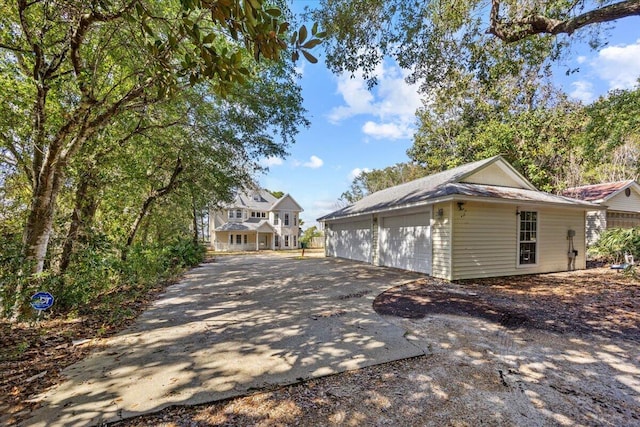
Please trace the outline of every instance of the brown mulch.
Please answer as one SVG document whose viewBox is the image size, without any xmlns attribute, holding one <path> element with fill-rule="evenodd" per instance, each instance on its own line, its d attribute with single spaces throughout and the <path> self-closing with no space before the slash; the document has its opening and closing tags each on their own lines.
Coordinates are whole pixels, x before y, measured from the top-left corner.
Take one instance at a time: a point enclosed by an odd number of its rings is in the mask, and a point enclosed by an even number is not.
<svg viewBox="0 0 640 427">
<path fill-rule="evenodd" d="M 452 283 L 426 278 L 388 291 L 375 298 L 374 307 L 379 313 L 409 318 L 420 318 L 437 313 L 475 317 L 499 323 L 509 328 L 533 328 L 565 333 L 598 335 L 640 342 L 640 282 L 604 267 L 578 272 L 475 280 Z M 364 411 L 393 423 L 415 424 L 404 418 L 411 408 L 396 413 L 397 406 L 403 404 L 405 382 L 420 372 L 422 364 L 432 365 L 438 361 L 422 357 L 372 367 L 253 395 L 202 406 L 170 408 L 155 414 L 124 421 L 121 426 L 262 425 L 313 425 L 317 422 L 338 425 L 367 423 L 363 420 L 340 418 L 340 414 L 358 414 Z M 97 316 L 85 316 L 75 320 L 54 319 L 41 321 L 37 324 L 10 324 L 0 322 L 0 425 L 11 425 L 25 419 L 37 404 L 29 400 L 62 380 L 61 371 L 101 345 L 100 338 L 81 345 L 76 341 L 85 338 L 106 337 L 125 327 L 131 320 L 108 326 Z M 131 310 L 138 314 L 153 297 L 152 293 L 144 301 L 131 302 Z M 363 400 L 346 398 L 351 396 L 363 396 Z M 388 388 L 388 394 L 380 394 L 384 387 Z M 487 382 L 487 388 L 497 386 Z"/>
<path fill-rule="evenodd" d="M 381 314 L 416 319 L 435 314 L 444 314 L 474 317 L 495 322 L 509 328 L 534 328 L 560 333 L 572 333 L 640 341 L 640 282 L 621 273 L 604 267 L 576 272 L 470 280 L 451 283 L 425 278 L 412 283 L 391 289 L 378 296 L 374 302 L 374 309 Z"/>
</svg>

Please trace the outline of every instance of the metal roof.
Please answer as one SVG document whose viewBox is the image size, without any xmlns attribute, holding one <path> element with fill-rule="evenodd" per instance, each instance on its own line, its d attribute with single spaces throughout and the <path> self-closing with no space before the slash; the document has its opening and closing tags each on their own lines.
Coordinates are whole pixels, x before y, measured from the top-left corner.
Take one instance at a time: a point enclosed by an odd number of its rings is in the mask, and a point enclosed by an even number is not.
<svg viewBox="0 0 640 427">
<path fill-rule="evenodd" d="M 563 196 L 570 197 L 576 199 L 593 202 L 598 201 L 603 201 L 611 196 L 615 193 L 625 188 L 634 183 L 633 179 L 632 180 L 621 181 L 575 187 L 566 189 L 562 192 Z"/>
</svg>

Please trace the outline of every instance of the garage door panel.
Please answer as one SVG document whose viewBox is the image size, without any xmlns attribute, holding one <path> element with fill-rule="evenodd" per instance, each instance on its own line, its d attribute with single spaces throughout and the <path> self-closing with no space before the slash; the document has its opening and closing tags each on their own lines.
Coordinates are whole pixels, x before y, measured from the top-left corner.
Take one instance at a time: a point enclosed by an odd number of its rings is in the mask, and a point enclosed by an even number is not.
<svg viewBox="0 0 640 427">
<path fill-rule="evenodd" d="M 431 274 L 431 245 L 430 212 L 407 215 L 384 218 L 380 232 L 380 259 L 382 265 Z"/>
<path fill-rule="evenodd" d="M 359 222 L 335 224 L 331 226 L 332 255 L 337 257 L 361 261 L 370 262 L 371 258 L 371 226 L 369 221 L 357 221 Z"/>
</svg>

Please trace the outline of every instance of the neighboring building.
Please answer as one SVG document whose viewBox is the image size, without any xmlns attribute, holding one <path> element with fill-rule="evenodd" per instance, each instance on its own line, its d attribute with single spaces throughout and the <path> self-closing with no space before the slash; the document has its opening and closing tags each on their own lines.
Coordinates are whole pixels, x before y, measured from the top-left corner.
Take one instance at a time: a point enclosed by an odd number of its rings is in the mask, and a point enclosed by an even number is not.
<svg viewBox="0 0 640 427">
<path fill-rule="evenodd" d="M 500 156 L 469 164 L 374 193 L 351 205 L 318 219 L 325 224 L 325 255 L 420 272 L 450 280 L 561 271 L 586 268 L 585 245 L 585 212 L 598 209 L 597 205 L 539 191 Z"/>
<path fill-rule="evenodd" d="M 233 202 L 216 211 L 210 213 L 211 245 L 215 251 L 247 251 L 268 249 L 273 250 L 282 250 L 298 248 L 300 231 L 299 215 L 303 210 L 297 202 L 288 194 L 278 199 L 266 190 L 258 190 L 245 194 L 238 194 Z"/>
<path fill-rule="evenodd" d="M 569 188 L 562 192 L 564 196 L 594 203 L 607 209 L 587 212 L 586 227 L 587 244 L 593 244 L 598 238 L 601 231 L 610 228 L 628 228 L 640 226 L 640 185 L 632 180 L 623 181 Z"/>
</svg>

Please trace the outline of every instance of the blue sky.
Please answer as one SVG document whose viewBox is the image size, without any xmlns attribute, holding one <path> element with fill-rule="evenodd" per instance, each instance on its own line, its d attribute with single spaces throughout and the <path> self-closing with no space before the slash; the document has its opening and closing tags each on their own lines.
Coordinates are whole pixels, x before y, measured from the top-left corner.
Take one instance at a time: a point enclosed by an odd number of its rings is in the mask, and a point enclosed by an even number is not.
<svg viewBox="0 0 640 427">
<path fill-rule="evenodd" d="M 312 125 L 298 134 L 297 141 L 289 150 L 290 155 L 283 159 L 276 158 L 264 159 L 263 164 L 270 170 L 257 178 L 262 187 L 291 194 L 305 210 L 301 216 L 305 223 L 304 228 L 316 224 L 316 218 L 336 209 L 339 197 L 349 186 L 352 180 L 360 171 L 383 168 L 407 160 L 406 150 L 412 146 L 412 135 L 415 125 L 415 110 L 420 107 L 422 97 L 417 91 L 417 87 L 406 84 L 404 78 L 405 72 L 390 62 L 378 68 L 379 84 L 370 92 L 362 78 L 334 75 L 326 67 L 321 49 L 313 51 L 319 58 L 319 63 L 314 65 L 301 61 L 301 82 L 305 107 Z M 575 99 L 588 103 L 612 89 L 632 88 L 640 75 L 640 16 L 620 20 L 612 30 L 607 47 L 594 52 L 585 46 L 578 46 L 564 64 L 558 66 L 556 81 Z M 565 69 L 579 67 L 580 71 L 569 76 L 564 73 Z"/>
</svg>

